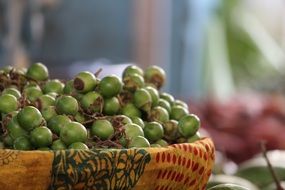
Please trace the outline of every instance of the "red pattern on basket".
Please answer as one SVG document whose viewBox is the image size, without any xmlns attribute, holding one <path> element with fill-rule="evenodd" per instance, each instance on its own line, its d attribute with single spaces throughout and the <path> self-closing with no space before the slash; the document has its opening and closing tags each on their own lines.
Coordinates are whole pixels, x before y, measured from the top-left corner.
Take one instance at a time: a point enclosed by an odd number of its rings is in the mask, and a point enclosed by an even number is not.
<svg viewBox="0 0 285 190">
<path fill-rule="evenodd" d="M 202 190 L 206 189 L 206 185 L 204 179 L 196 178 L 193 179 L 193 176 L 205 176 L 209 177 L 211 174 L 211 168 L 204 168 L 207 166 L 202 164 L 214 158 L 214 149 L 206 143 L 202 142 L 196 144 L 199 146 L 191 144 L 175 144 L 170 146 L 178 151 L 169 151 L 159 152 L 156 154 L 155 161 L 158 163 L 162 163 L 166 165 L 165 169 L 159 170 L 155 178 L 159 181 L 157 187 L 156 185 L 155 190 L 166 190 L 177 189 L 178 187 L 182 187 L 182 189 L 196 189 Z"/>
</svg>

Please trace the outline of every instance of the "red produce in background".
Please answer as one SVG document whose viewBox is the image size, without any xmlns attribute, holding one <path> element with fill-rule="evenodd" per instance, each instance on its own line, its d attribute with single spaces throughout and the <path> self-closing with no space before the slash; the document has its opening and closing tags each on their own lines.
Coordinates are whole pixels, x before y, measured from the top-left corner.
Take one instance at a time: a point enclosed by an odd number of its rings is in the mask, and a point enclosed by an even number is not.
<svg viewBox="0 0 285 190">
<path fill-rule="evenodd" d="M 222 102 L 215 100 L 208 100 L 201 102 L 189 102 L 190 111 L 198 115 L 201 119 L 202 127 L 208 131 L 214 142 L 217 150 L 219 150 L 225 154 L 228 158 L 238 163 L 247 160 L 260 151 L 259 143 L 266 140 L 268 149 L 285 149 L 285 97 L 280 95 L 258 95 L 240 95 L 232 98 L 228 101 Z"/>
</svg>

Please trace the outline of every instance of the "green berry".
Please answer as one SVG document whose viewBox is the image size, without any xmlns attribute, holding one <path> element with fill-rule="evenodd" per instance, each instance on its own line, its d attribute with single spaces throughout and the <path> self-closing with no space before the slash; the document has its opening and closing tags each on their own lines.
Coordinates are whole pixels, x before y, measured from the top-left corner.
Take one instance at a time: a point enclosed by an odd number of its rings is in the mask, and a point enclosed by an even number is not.
<svg viewBox="0 0 285 190">
<path fill-rule="evenodd" d="M 162 147 L 166 147 L 170 144 L 166 143 L 168 142 L 162 139 L 159 140 L 154 143 L 157 144 L 158 144 Z"/>
<path fill-rule="evenodd" d="M 145 88 L 149 93 L 151 95 L 152 103 L 153 106 L 157 106 L 158 104 L 159 98 L 159 94 L 158 90 L 153 87 L 149 86 L 145 87 Z"/>
<path fill-rule="evenodd" d="M 189 114 L 188 110 L 181 106 L 177 105 L 176 106 L 172 106 L 170 116 L 170 118 L 178 121 L 183 117 L 188 114 Z"/>
<path fill-rule="evenodd" d="M 102 96 L 98 93 L 94 91 L 90 92 L 86 93 L 88 94 L 83 95 L 80 101 L 82 107 L 87 111 L 92 113 L 95 112 L 101 112 L 103 108 L 104 104 L 104 101 Z"/>
<path fill-rule="evenodd" d="M 74 115 L 78 112 L 79 106 L 77 100 L 71 96 L 67 95 L 64 95 L 60 97 L 56 100 L 56 110 L 58 114 Z"/>
<path fill-rule="evenodd" d="M 104 101 L 103 113 L 107 115 L 113 115 L 117 114 L 120 109 L 120 103 L 118 99 L 119 98 L 113 97 L 111 98 L 106 98 Z"/>
<path fill-rule="evenodd" d="M 39 86 L 28 86 L 24 88 L 23 93 L 26 98 L 30 101 L 33 102 L 39 97 L 43 94 Z"/>
<path fill-rule="evenodd" d="M 126 137 L 129 139 L 131 139 L 138 136 L 144 136 L 144 133 L 142 128 L 136 124 L 135 124 L 131 123 L 133 124 L 128 124 L 124 126 Z"/>
<path fill-rule="evenodd" d="M 66 145 L 59 139 L 56 140 L 52 143 L 51 148 L 53 150 L 63 150 L 67 149 Z"/>
<path fill-rule="evenodd" d="M 187 141 L 188 143 L 192 143 L 196 141 L 201 139 L 201 136 L 198 130 L 194 135 L 188 138 Z"/>
<path fill-rule="evenodd" d="M 55 106 L 47 106 L 47 107 L 41 110 L 41 113 L 44 119 L 48 122 L 52 117 L 57 115 L 56 111 Z"/>
<path fill-rule="evenodd" d="M 124 88 L 125 89 L 133 92 L 134 91 L 138 89 L 143 87 L 144 85 L 144 79 L 141 75 L 135 74 L 131 75 L 129 75 L 123 78 Z"/>
<path fill-rule="evenodd" d="M 0 96 L 0 112 L 4 113 L 8 113 L 14 111 L 18 109 L 18 105 L 17 98 L 14 96 L 9 94 L 5 94 Z"/>
<path fill-rule="evenodd" d="M 158 66 L 152 65 L 153 66 L 149 66 L 145 71 L 144 76 L 146 82 L 154 84 L 157 88 L 158 89 L 160 89 L 164 84 L 166 79 L 166 75 L 164 70 Z"/>
<path fill-rule="evenodd" d="M 140 110 L 133 104 L 131 103 L 126 104 L 125 106 L 123 106 L 121 111 L 123 115 L 125 115 L 129 117 L 141 117 L 142 115 Z"/>
<path fill-rule="evenodd" d="M 160 106 L 166 109 L 168 112 L 169 114 L 171 111 L 171 106 L 169 102 L 164 99 L 160 98 L 158 101 L 158 106 Z"/>
<path fill-rule="evenodd" d="M 130 140 L 130 142 L 128 146 L 130 148 L 137 148 L 146 147 L 150 147 L 150 143 L 149 142 L 146 138 L 141 136 L 137 136 Z"/>
<path fill-rule="evenodd" d="M 100 81 L 99 85 L 100 91 L 103 96 L 109 98 L 118 95 L 121 91 L 123 86 L 121 81 L 117 76 L 113 75 L 110 75 L 105 77 Z"/>
<path fill-rule="evenodd" d="M 75 142 L 85 142 L 87 139 L 87 131 L 85 127 L 81 124 L 77 122 L 69 122 L 61 129 L 60 133 L 60 137 L 61 141 L 65 143 L 65 145 L 69 146 L 71 144 Z"/>
<path fill-rule="evenodd" d="M 2 95 L 7 94 L 8 94 L 15 96 L 18 100 L 21 96 L 21 94 L 19 90 L 15 88 L 11 87 L 9 88 L 7 88 L 3 90 Z"/>
<path fill-rule="evenodd" d="M 82 93 L 85 93 L 93 90 L 97 84 L 97 81 L 95 75 L 90 72 L 86 71 L 85 71 L 78 73 L 75 77 L 74 82 L 73 80 L 73 85 L 75 89 Z"/>
<path fill-rule="evenodd" d="M 65 125 L 71 122 L 71 121 L 69 117 L 65 115 L 56 115 L 50 119 L 47 124 L 48 128 L 54 133 L 58 135 L 59 135 L 62 128 L 64 128 Z"/>
<path fill-rule="evenodd" d="M 167 101 L 167 103 L 168 101 L 171 106 L 174 104 L 174 98 L 171 94 L 164 92 L 160 94 L 160 98 L 161 98 Z"/>
<path fill-rule="evenodd" d="M 179 132 L 185 137 L 187 138 L 193 136 L 199 130 L 200 126 L 200 122 L 199 118 L 195 115 L 193 114 L 189 114 L 180 119 L 178 125 Z"/>
<path fill-rule="evenodd" d="M 19 124 L 17 120 L 17 118 L 15 115 L 8 123 L 6 127 L 8 131 L 10 136 L 14 139 L 15 139 L 22 136 L 27 136 L 28 134 L 28 132 L 22 128 Z"/>
<path fill-rule="evenodd" d="M 17 120 L 22 128 L 28 131 L 30 131 L 35 128 L 40 126 L 43 120 L 43 118 L 40 111 L 36 108 L 32 106 L 27 106 L 20 110 L 17 116 Z"/>
<path fill-rule="evenodd" d="M 139 125 L 143 130 L 145 125 L 143 121 L 140 117 L 131 117 L 131 119 L 133 123 Z"/>
<path fill-rule="evenodd" d="M 64 84 L 60 81 L 57 79 L 53 79 L 55 80 L 51 80 L 47 81 L 43 87 L 43 92 L 46 94 L 52 92 L 54 92 L 58 94 L 62 94 L 64 86 Z"/>
<path fill-rule="evenodd" d="M 178 105 L 183 107 L 187 110 L 189 110 L 188 106 L 184 101 L 178 100 L 174 100 L 174 105 Z"/>
<path fill-rule="evenodd" d="M 19 150 L 31 150 L 33 148 L 31 143 L 28 138 L 29 137 L 21 136 L 14 140 L 13 147 L 14 149 Z"/>
<path fill-rule="evenodd" d="M 32 65 L 28 68 L 26 75 L 31 78 L 35 80 L 40 81 L 47 80 L 49 76 L 48 70 L 46 66 L 41 63 L 37 63 Z"/>
<path fill-rule="evenodd" d="M 150 113 L 150 118 L 152 121 L 156 121 L 160 123 L 164 123 L 168 121 L 169 119 L 169 115 L 167 111 L 167 110 L 162 107 L 158 106 L 157 106 L 153 108 L 152 109 Z"/>
<path fill-rule="evenodd" d="M 108 120 L 103 119 L 101 120 L 102 119 L 98 120 L 94 121 L 94 122 L 91 128 L 91 135 L 95 135 L 101 139 L 102 140 L 106 140 L 110 138 L 114 133 L 114 129 L 112 125 Z"/>
<path fill-rule="evenodd" d="M 81 142 L 74 142 L 76 143 L 71 143 L 73 144 L 69 145 L 68 149 L 75 149 L 88 150 L 89 149 L 87 145 Z"/>
<path fill-rule="evenodd" d="M 143 89 L 138 89 L 134 94 L 134 103 L 136 107 L 142 110 L 147 112 L 150 111 L 152 103 L 152 101 L 151 96 L 147 90 Z"/>
<path fill-rule="evenodd" d="M 43 94 L 45 95 L 42 95 L 36 99 L 35 103 L 37 108 L 40 110 L 42 110 L 50 106 L 54 106 L 55 104 L 55 98 L 47 94 Z"/>
<path fill-rule="evenodd" d="M 132 74 L 137 74 L 141 76 L 143 76 L 143 74 L 144 74 L 142 69 L 135 65 L 130 65 L 126 67 L 123 72 L 122 77 L 123 78 L 125 78 L 127 76 L 134 75 Z"/>
<path fill-rule="evenodd" d="M 151 142 L 154 142 L 162 138 L 164 134 L 164 129 L 163 129 L 162 125 L 157 122 L 150 122 L 146 124 L 144 130 L 145 137 Z"/>
<path fill-rule="evenodd" d="M 31 131 L 30 138 L 31 141 L 34 146 L 39 148 L 40 147 L 46 147 L 52 144 L 52 132 L 46 127 L 38 127 Z"/>
<path fill-rule="evenodd" d="M 67 95 L 71 95 L 75 90 L 74 85 L 74 80 L 70 80 L 68 81 L 67 81 L 63 89 L 63 93 Z"/>
</svg>

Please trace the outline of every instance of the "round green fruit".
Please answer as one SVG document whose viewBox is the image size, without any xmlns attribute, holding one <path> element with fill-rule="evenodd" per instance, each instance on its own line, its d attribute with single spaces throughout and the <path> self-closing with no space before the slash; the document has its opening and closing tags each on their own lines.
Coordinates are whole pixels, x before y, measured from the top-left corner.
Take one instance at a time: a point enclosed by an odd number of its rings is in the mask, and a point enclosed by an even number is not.
<svg viewBox="0 0 285 190">
<path fill-rule="evenodd" d="M 125 126 L 123 125 L 131 124 L 132 122 L 132 120 L 128 117 L 124 115 L 117 115 L 113 117 L 112 116 L 111 122 L 112 120 L 113 125 L 120 125 Z"/>
<path fill-rule="evenodd" d="M 154 142 L 160 139 L 164 136 L 164 130 L 161 124 L 157 122 L 153 121 L 155 122 L 152 122 L 146 123 L 144 130 L 145 137 L 151 142 Z"/>
<path fill-rule="evenodd" d="M 11 87 L 9 88 L 5 88 L 2 93 L 2 95 L 7 94 L 8 94 L 15 96 L 18 100 L 21 96 L 21 94 L 19 90 L 15 88 Z"/>
<path fill-rule="evenodd" d="M 144 133 L 141 127 L 136 124 L 128 124 L 124 126 L 126 137 L 126 138 L 131 139 L 138 136 L 144 136 Z"/>
<path fill-rule="evenodd" d="M 160 98 L 158 101 L 158 106 L 160 106 L 166 109 L 168 112 L 169 114 L 171 111 L 171 106 L 169 102 L 167 100 Z"/>
<path fill-rule="evenodd" d="M 144 76 L 146 82 L 154 84 L 157 88 L 158 89 L 160 89 L 163 85 L 165 83 L 166 77 L 165 71 L 162 68 L 155 65 L 151 65 L 153 66 L 149 66 L 145 71 Z"/>
<path fill-rule="evenodd" d="M 187 138 L 193 136 L 199 130 L 200 126 L 200 121 L 198 117 L 197 116 L 193 114 L 189 114 L 181 118 L 178 123 L 178 127 L 180 134 Z"/>
<path fill-rule="evenodd" d="M 69 117 L 65 115 L 56 115 L 50 119 L 47 124 L 48 128 L 54 133 L 58 135 L 59 135 L 62 128 L 64 128 L 65 125 L 71 122 L 71 121 Z"/>
<path fill-rule="evenodd" d="M 63 93 L 67 95 L 71 95 L 75 90 L 74 85 L 74 80 L 70 80 L 68 81 L 67 81 L 63 89 Z"/>
<path fill-rule="evenodd" d="M 64 85 L 60 80 L 56 79 L 52 80 L 47 81 L 43 87 L 43 92 L 46 94 L 52 92 L 54 92 L 58 94 L 62 94 L 63 92 Z"/>
<path fill-rule="evenodd" d="M 128 147 L 131 148 L 139 148 L 146 147 L 150 147 L 150 143 L 149 142 L 145 137 L 141 136 L 137 136 L 133 138 L 132 138 L 129 143 Z"/>
<path fill-rule="evenodd" d="M 20 126 L 17 120 L 17 118 L 15 115 L 9 122 L 6 127 L 8 131 L 10 136 L 14 139 L 15 139 L 22 136 L 28 136 L 28 132 L 21 127 Z"/>
<path fill-rule="evenodd" d="M 17 98 L 14 96 L 9 94 L 5 94 L 0 96 L 0 112 L 4 113 L 8 113 L 14 111 L 18 109 L 18 105 Z"/>
<path fill-rule="evenodd" d="M 188 106 L 184 101 L 180 100 L 174 100 L 174 104 L 172 105 L 177 106 L 181 106 L 187 110 L 189 110 Z"/>
<path fill-rule="evenodd" d="M 49 106 L 54 106 L 55 104 L 55 98 L 47 94 L 46 94 L 39 96 L 36 100 L 35 102 L 36 106 L 39 110 L 42 110 Z"/>
<path fill-rule="evenodd" d="M 131 119 L 133 123 L 139 125 L 143 130 L 145 125 L 143 121 L 140 117 L 131 117 Z"/>
<path fill-rule="evenodd" d="M 108 98 L 104 99 L 104 102 L 103 113 L 107 115 L 114 115 L 118 113 L 120 109 L 120 103 L 118 99 L 119 98 L 114 97 L 110 97 L 112 98 Z"/>
<path fill-rule="evenodd" d="M 49 75 L 47 67 L 41 63 L 37 63 L 32 65 L 28 68 L 26 75 L 31 78 L 38 81 L 43 81 L 48 79 Z"/>
<path fill-rule="evenodd" d="M 160 98 L 164 99 L 165 100 L 172 106 L 173 105 L 175 100 L 173 96 L 171 94 L 164 92 L 160 94 Z"/>
<path fill-rule="evenodd" d="M 47 122 L 53 117 L 56 115 L 57 115 L 55 106 L 49 106 L 41 110 L 41 113 L 43 117 Z"/>
<path fill-rule="evenodd" d="M 80 123 L 82 123 L 86 121 L 86 120 L 83 114 L 79 112 L 78 111 L 74 117 L 74 120 Z"/>
<path fill-rule="evenodd" d="M 145 87 L 145 88 L 149 93 L 151 95 L 152 103 L 153 106 L 157 106 L 159 101 L 159 95 L 158 90 L 153 87 L 149 86 Z"/>
<path fill-rule="evenodd" d="M 194 135 L 188 138 L 187 141 L 188 143 L 192 143 L 196 141 L 201 139 L 201 136 L 198 130 Z"/>
<path fill-rule="evenodd" d="M 53 142 L 51 146 L 51 149 L 54 150 L 63 150 L 67 149 L 66 145 L 59 139 L 58 139 L 54 141 Z"/>
<path fill-rule="evenodd" d="M 144 111 L 149 112 L 151 108 L 152 102 L 151 96 L 147 90 L 143 89 L 139 89 L 135 91 L 134 96 L 134 103 L 136 107 Z"/>
<path fill-rule="evenodd" d="M 36 108 L 32 106 L 26 106 L 22 110 L 21 109 L 17 115 L 17 120 L 21 127 L 26 130 L 29 131 L 30 131 L 35 128 L 40 126 L 43 121 L 43 118 L 40 111 Z"/>
<path fill-rule="evenodd" d="M 153 108 L 152 108 L 150 113 L 150 117 L 151 121 L 156 121 L 160 123 L 164 123 L 168 121 L 169 119 L 169 115 L 167 111 L 167 110 L 162 107 L 158 106 L 157 106 Z"/>
<path fill-rule="evenodd" d="M 162 147 L 166 147 L 170 144 L 166 143 L 168 142 L 162 139 L 159 140 L 154 143 L 157 144 L 161 146 Z"/>
<path fill-rule="evenodd" d="M 75 149 L 88 150 L 89 149 L 87 145 L 81 142 L 74 142 L 76 143 L 71 143 L 73 144 L 69 145 L 68 149 Z"/>
<path fill-rule="evenodd" d="M 178 125 L 178 121 L 174 120 L 170 120 L 166 122 L 163 125 L 165 137 L 168 140 L 174 140 L 178 138 L 179 136 Z"/>
<path fill-rule="evenodd" d="M 122 91 L 122 87 L 123 87 L 121 80 L 116 76 L 114 75 L 110 75 L 105 77 L 100 81 L 99 85 L 100 91 L 103 96 L 109 98 L 117 95 Z"/>
<path fill-rule="evenodd" d="M 73 87 L 78 91 L 82 93 L 85 93 L 91 91 L 95 88 L 97 84 L 97 80 L 94 74 L 88 71 L 84 71 L 79 73 L 75 76 L 75 78 L 73 82 Z"/>
<path fill-rule="evenodd" d="M 124 78 L 131 75 L 136 74 L 141 75 L 139 76 L 143 76 L 144 74 L 142 69 L 135 65 L 130 65 L 126 67 L 123 72 L 122 77 L 123 78 Z"/>
<path fill-rule="evenodd" d="M 33 148 L 31 143 L 28 138 L 29 137 L 21 136 L 14 140 L 13 147 L 14 149 L 19 150 L 31 150 Z"/>
<path fill-rule="evenodd" d="M 56 101 L 56 110 L 58 114 L 74 115 L 78 112 L 79 106 L 77 100 L 71 96 L 67 95 L 62 95 L 64 96 L 60 96 Z"/>
<path fill-rule="evenodd" d="M 143 87 L 144 85 L 144 79 L 141 75 L 135 74 L 127 76 L 124 78 L 123 77 L 124 89 L 134 92 L 132 91 L 136 91 L 138 89 Z"/>
<path fill-rule="evenodd" d="M 108 120 L 102 119 L 103 120 L 98 120 L 94 121 L 92 126 L 91 129 L 91 135 L 95 135 L 101 139 L 102 140 L 106 140 L 110 138 L 114 133 L 114 129 L 112 125 Z"/>
<path fill-rule="evenodd" d="M 131 103 L 129 103 L 124 106 L 122 108 L 121 112 L 122 114 L 127 116 L 131 118 L 132 117 L 141 117 L 141 115 L 142 115 L 140 110 L 133 104 Z"/>
<path fill-rule="evenodd" d="M 60 137 L 61 141 L 65 143 L 65 145 L 69 146 L 71 144 L 75 142 L 85 142 L 87 139 L 87 131 L 85 127 L 81 124 L 77 122 L 68 122 L 60 131 Z"/>
<path fill-rule="evenodd" d="M 172 106 L 170 114 L 170 118 L 178 121 L 183 117 L 187 115 L 188 114 L 189 114 L 188 110 L 181 106 L 177 105 L 176 106 Z"/>
<path fill-rule="evenodd" d="M 91 113 L 96 112 L 101 112 L 103 108 L 104 104 L 104 100 L 103 97 L 97 92 L 94 91 L 90 92 L 86 93 L 88 94 L 83 95 L 80 101 L 82 108 Z"/>
<path fill-rule="evenodd" d="M 39 86 L 28 86 L 24 88 L 23 93 L 24 95 L 29 101 L 33 102 L 39 97 L 43 94 L 42 91 Z"/>
<path fill-rule="evenodd" d="M 38 127 L 31 131 L 30 137 L 31 141 L 34 146 L 39 148 L 40 147 L 46 147 L 52 144 L 52 133 L 50 129 L 46 127 Z"/>
</svg>

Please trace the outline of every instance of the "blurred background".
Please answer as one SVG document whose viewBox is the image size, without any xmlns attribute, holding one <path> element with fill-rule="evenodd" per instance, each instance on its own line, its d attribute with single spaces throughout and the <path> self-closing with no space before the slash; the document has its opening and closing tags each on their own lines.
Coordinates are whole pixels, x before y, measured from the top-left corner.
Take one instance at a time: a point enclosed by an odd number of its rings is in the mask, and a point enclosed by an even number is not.
<svg viewBox="0 0 285 190">
<path fill-rule="evenodd" d="M 12 65 L 16 67 L 26 67 L 32 63 L 42 62 L 48 67 L 53 78 L 70 78 L 81 70 L 95 71 L 102 67 L 106 73 L 120 73 L 126 64 L 136 64 L 143 68 L 153 65 L 157 65 L 163 68 L 167 74 L 167 83 L 163 90 L 189 103 L 190 111 L 198 114 L 202 121 L 203 126 L 215 142 L 217 149 L 236 163 L 240 163 L 260 151 L 258 144 L 261 140 L 268 141 L 268 149 L 285 149 L 285 102 L 284 98 L 285 76 L 285 0 L 185 0 L 176 1 L 168 0 L 116 0 L 85 0 L 84 2 L 76 0 L 0 0 L 0 66 Z"/>
<path fill-rule="evenodd" d="M 87 0 L 83 3 L 73 0 L 0 0 L 0 55 L 1 65 L 13 65 L 17 67 L 23 67 L 38 61 L 42 62 L 48 66 L 54 76 L 65 78 L 75 73 L 65 71 L 72 70 L 74 65 L 79 64 L 89 67 L 95 63 L 119 65 L 129 63 L 134 63 L 144 68 L 150 65 L 159 65 L 165 69 L 168 77 L 168 82 L 164 89 L 184 99 L 191 98 L 199 99 L 210 96 L 224 99 L 240 90 L 252 89 L 266 91 L 282 90 L 284 59 L 285 59 L 284 50 L 285 43 L 284 32 L 284 1 L 280 0 L 269 1 L 263 0 L 240 1 L 234 0 L 227 1 L 219 0 L 183 0 L 176 2 L 169 0 L 139 0 L 135 1 L 127 0 L 113 1 Z"/>
</svg>

